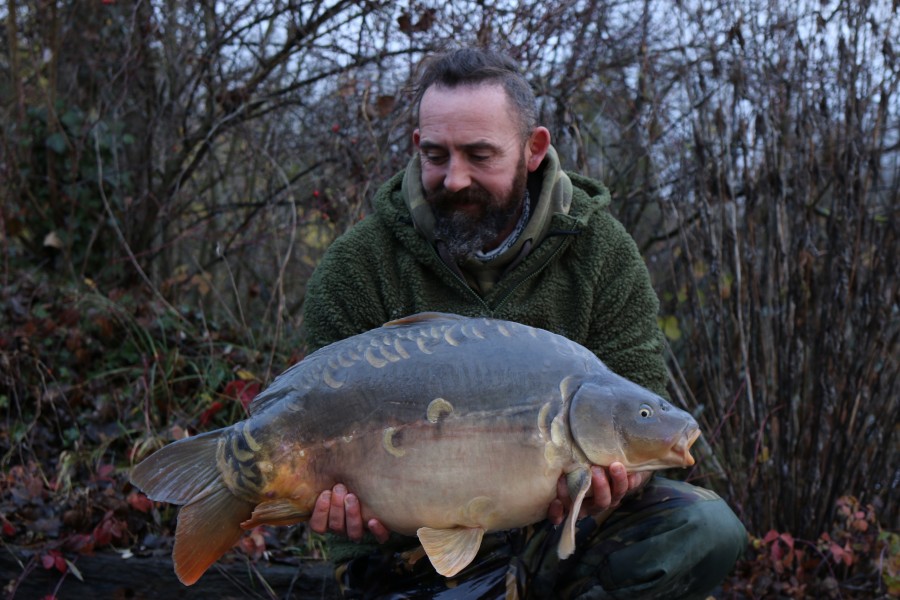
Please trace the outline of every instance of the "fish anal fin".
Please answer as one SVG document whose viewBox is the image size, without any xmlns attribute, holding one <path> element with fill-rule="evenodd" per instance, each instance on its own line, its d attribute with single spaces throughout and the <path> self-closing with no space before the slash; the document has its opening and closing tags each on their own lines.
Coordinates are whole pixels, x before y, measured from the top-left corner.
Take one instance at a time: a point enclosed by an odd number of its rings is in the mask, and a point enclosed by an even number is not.
<svg viewBox="0 0 900 600">
<path fill-rule="evenodd" d="M 481 528 L 469 528 L 461 527 L 450 529 L 437 529 L 422 527 L 417 530 L 417 536 L 434 568 L 437 572 L 446 577 L 451 577 L 455 575 L 468 565 L 475 557 L 480 547 L 485 530 Z"/>
<path fill-rule="evenodd" d="M 260 525 L 285 526 L 307 520 L 311 513 L 293 500 L 285 498 L 261 502 L 255 508 L 250 519 L 241 523 L 242 529 L 251 529 Z"/>
<path fill-rule="evenodd" d="M 574 553 L 575 547 L 575 527 L 581 507 L 587 492 L 591 485 L 591 471 L 586 468 L 578 468 L 567 474 L 566 478 L 570 498 L 574 499 L 573 504 L 565 521 L 563 530 L 558 547 L 558 554 L 560 559 L 566 559 Z"/>
<path fill-rule="evenodd" d="M 249 518 L 254 504 L 238 499 L 222 485 L 216 490 L 181 508 L 178 517 L 173 555 L 175 570 L 180 581 L 186 585 L 193 585 L 215 561 L 234 546 L 243 534 L 239 524 Z"/>
</svg>

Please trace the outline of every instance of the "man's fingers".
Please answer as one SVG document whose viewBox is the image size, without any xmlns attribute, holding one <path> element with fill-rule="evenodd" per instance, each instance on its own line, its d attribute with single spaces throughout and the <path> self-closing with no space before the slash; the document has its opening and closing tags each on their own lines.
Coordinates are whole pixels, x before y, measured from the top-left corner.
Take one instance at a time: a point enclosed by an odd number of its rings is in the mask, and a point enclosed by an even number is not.
<svg viewBox="0 0 900 600">
<path fill-rule="evenodd" d="M 558 479 L 557 484 L 557 499 L 565 506 L 571 505 L 571 498 L 569 497 L 567 481 L 565 474 Z"/>
<path fill-rule="evenodd" d="M 369 530 L 374 536 L 379 543 L 385 543 L 390 538 L 390 531 L 379 521 L 373 518 L 366 523 Z"/>
<path fill-rule="evenodd" d="M 563 502 L 557 498 L 552 501 L 548 510 L 547 518 L 554 526 L 558 526 L 563 522 L 566 512 Z"/>
<path fill-rule="evenodd" d="M 346 532 L 347 537 L 353 541 L 358 541 L 362 539 L 363 535 L 363 526 L 360 506 L 357 497 L 353 494 L 348 493 L 344 500 Z"/>
<path fill-rule="evenodd" d="M 341 533 L 345 533 L 345 514 L 344 503 L 347 492 L 345 487 L 341 484 L 336 484 L 332 490 L 328 521 L 328 526 L 331 531 Z"/>
<path fill-rule="evenodd" d="M 612 491 L 604 468 L 595 466 L 591 468 L 592 478 L 593 506 L 598 509 L 603 510 L 609 508 L 612 504 Z"/>
<path fill-rule="evenodd" d="M 362 506 L 357 496 L 349 492 L 343 484 L 336 484 L 332 490 L 322 492 L 318 497 L 309 521 L 309 526 L 312 531 L 323 534 L 329 531 L 345 535 L 352 541 L 359 541 L 364 537 L 365 528 L 369 529 L 379 543 L 384 543 L 390 538 L 390 530 L 374 517 L 364 524 L 362 517 Z"/>
<path fill-rule="evenodd" d="M 309 521 L 309 526 L 315 533 L 324 534 L 327 530 L 329 516 L 329 512 L 331 504 L 331 491 L 324 491 L 318 497 L 311 517 Z"/>
<path fill-rule="evenodd" d="M 617 506 L 625 496 L 629 489 L 629 478 L 626 469 L 621 463 L 615 462 L 609 466 L 610 490 L 610 502 L 609 506 Z"/>
</svg>

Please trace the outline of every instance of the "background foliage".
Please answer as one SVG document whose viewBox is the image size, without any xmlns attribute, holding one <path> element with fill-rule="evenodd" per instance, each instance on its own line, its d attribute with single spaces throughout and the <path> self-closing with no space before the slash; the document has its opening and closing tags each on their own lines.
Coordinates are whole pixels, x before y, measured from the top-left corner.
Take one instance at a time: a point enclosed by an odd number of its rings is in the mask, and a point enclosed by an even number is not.
<svg viewBox="0 0 900 600">
<path fill-rule="evenodd" d="M 538 93 L 541 114 L 567 167 L 604 180 L 614 192 L 614 211 L 639 242 L 662 302 L 660 324 L 669 340 L 672 396 L 702 420 L 706 454 L 690 477 L 724 495 L 754 535 L 753 547 L 721 593 L 733 596 L 869 596 L 900 593 L 900 416 L 897 212 L 900 205 L 899 7 L 896 0 L 824 0 L 775 3 L 758 0 L 562 0 L 556 3 L 311 0 L 184 2 L 177 0 L 10 0 L 0 11 L 5 33 L 0 42 L 0 226 L 0 470 L 0 514 L 4 544 L 25 545 L 31 553 L 22 573 L 37 567 L 69 572 L 73 557 L 112 544 L 143 548 L 165 547 L 172 511 L 142 500 L 124 481 L 130 462 L 175 436 L 236 421 L 255 392 L 303 354 L 301 311 L 306 281 L 328 243 L 368 213 L 375 188 L 405 164 L 411 152 L 408 86 L 423 55 L 449 45 L 490 44 L 517 57 Z M 301 531 L 242 544 L 252 557 L 268 539 L 269 550 L 316 552 L 314 540 Z"/>
</svg>

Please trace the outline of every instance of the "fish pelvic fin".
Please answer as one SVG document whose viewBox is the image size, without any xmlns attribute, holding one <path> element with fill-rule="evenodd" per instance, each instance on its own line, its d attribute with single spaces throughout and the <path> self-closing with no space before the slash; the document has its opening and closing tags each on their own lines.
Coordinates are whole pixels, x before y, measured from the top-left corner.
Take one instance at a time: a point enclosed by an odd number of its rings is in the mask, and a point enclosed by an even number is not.
<svg viewBox="0 0 900 600">
<path fill-rule="evenodd" d="M 591 471 L 586 468 L 578 468 L 567 474 L 566 479 L 570 497 L 575 499 L 563 526 L 563 530 L 558 547 L 558 554 L 560 559 L 566 559 L 574 553 L 575 547 L 575 529 L 582 503 L 591 485 Z"/>
<path fill-rule="evenodd" d="M 260 525 L 285 526 L 308 520 L 311 512 L 290 499 L 278 499 L 260 503 L 255 508 L 250 519 L 241 523 L 242 529 L 251 529 Z"/>
<path fill-rule="evenodd" d="M 240 524 L 248 519 L 253 509 L 253 504 L 236 498 L 223 484 L 196 501 L 181 507 L 178 517 L 173 555 L 176 575 L 184 585 L 191 585 L 197 581 L 210 566 L 237 543 L 243 532 Z"/>
<path fill-rule="evenodd" d="M 173 556 L 177 577 L 186 585 L 194 584 L 208 567 L 237 542 L 243 532 L 239 524 L 248 519 L 252 512 L 253 504 L 235 497 L 227 487 L 217 465 L 217 450 L 223 429 L 179 440 L 166 446 L 143 461 L 132 470 L 130 480 L 150 498 L 157 501 L 183 505 L 178 516 Z"/>
<path fill-rule="evenodd" d="M 481 528 L 469 528 L 461 527 L 450 529 L 437 529 L 422 527 L 417 530 L 417 535 L 429 559 L 437 572 L 446 577 L 454 576 L 472 562 L 480 547 L 485 530 Z"/>
</svg>

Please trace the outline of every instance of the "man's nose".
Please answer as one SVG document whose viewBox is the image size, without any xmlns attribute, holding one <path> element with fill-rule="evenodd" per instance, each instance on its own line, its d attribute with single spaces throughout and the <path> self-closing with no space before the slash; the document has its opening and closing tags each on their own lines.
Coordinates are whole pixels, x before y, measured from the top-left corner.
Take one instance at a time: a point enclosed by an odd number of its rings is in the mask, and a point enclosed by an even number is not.
<svg viewBox="0 0 900 600">
<path fill-rule="evenodd" d="M 457 158 L 452 158 L 448 160 L 446 172 L 444 178 L 444 188 L 451 192 L 455 192 L 467 188 L 471 183 L 471 179 L 468 168 L 464 160 Z"/>
</svg>

